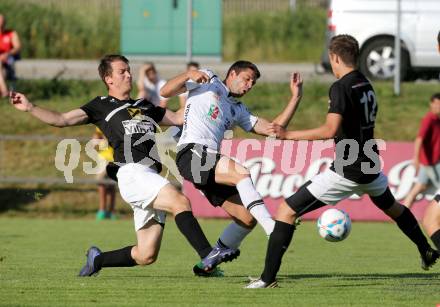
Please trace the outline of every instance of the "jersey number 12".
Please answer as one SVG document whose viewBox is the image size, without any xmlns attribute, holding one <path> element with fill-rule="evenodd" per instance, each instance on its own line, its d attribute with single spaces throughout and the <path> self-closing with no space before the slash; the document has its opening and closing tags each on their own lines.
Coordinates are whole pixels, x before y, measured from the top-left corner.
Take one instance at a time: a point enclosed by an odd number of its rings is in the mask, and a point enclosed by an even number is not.
<svg viewBox="0 0 440 307">
<path fill-rule="evenodd" d="M 365 123 L 366 125 L 370 125 L 374 123 L 376 118 L 377 108 L 377 104 L 375 96 L 375 93 L 371 90 L 367 91 L 369 92 L 363 92 L 362 98 L 360 99 L 361 105 L 362 103 L 364 107 Z"/>
</svg>

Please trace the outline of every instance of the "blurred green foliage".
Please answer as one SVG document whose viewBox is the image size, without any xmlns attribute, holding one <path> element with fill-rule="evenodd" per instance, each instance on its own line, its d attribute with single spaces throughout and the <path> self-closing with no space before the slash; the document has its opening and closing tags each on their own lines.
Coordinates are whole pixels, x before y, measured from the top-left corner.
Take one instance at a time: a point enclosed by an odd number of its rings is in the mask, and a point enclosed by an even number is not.
<svg viewBox="0 0 440 307">
<path fill-rule="evenodd" d="M 241 58 L 245 58 L 252 61 L 275 62 L 318 62 L 324 47 L 325 37 L 326 17 L 326 13 L 324 9 L 303 7 L 293 12 L 289 11 L 281 12 L 258 12 L 237 16 L 225 16 L 224 21 L 224 30 L 223 53 L 224 59 L 230 61 Z"/>
<path fill-rule="evenodd" d="M 16 30 L 19 35 L 23 47 L 20 55 L 24 58 L 99 58 L 105 54 L 119 52 L 120 30 L 119 18 L 113 14 L 107 14 L 106 10 L 90 10 L 87 15 L 71 10 L 63 10 L 53 6 L 42 6 L 31 3 L 19 3 L 13 0 L 0 0 L 0 12 L 6 16 L 7 22 L 7 27 Z"/>
<path fill-rule="evenodd" d="M 108 8 L 91 7 L 80 10 L 76 9 L 67 9 L 61 6 L 19 2 L 12 0 L 0 0 L 0 10 L 7 18 L 9 27 L 16 30 L 19 34 L 23 45 L 22 58 L 62 58 L 66 59 L 77 58 L 100 58 L 103 54 L 118 53 L 120 49 L 120 22 L 118 12 Z M 301 6 L 294 12 L 289 11 L 253 12 L 237 15 L 228 14 L 224 16 L 223 27 L 223 57 L 227 62 L 241 58 L 259 62 L 318 62 L 324 45 L 326 18 L 325 10 L 321 8 Z"/>
</svg>

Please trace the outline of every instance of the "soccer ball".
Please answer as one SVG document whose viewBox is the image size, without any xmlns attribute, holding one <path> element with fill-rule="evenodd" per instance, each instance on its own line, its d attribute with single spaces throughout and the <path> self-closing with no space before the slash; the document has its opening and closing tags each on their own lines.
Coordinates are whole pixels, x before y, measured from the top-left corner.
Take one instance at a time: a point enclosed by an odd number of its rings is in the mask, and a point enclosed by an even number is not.
<svg viewBox="0 0 440 307">
<path fill-rule="evenodd" d="M 332 242 L 338 242 L 343 240 L 349 235 L 351 228 L 351 222 L 350 218 L 347 213 L 338 209 L 332 208 L 323 212 L 317 221 L 317 225 L 320 236 L 326 240 Z"/>
</svg>

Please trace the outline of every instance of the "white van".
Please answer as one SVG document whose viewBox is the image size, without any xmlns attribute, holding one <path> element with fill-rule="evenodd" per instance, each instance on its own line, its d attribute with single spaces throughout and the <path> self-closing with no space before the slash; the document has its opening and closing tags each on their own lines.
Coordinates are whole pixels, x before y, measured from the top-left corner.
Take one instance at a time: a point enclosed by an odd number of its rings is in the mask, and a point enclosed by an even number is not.
<svg viewBox="0 0 440 307">
<path fill-rule="evenodd" d="M 393 77 L 395 65 L 394 52 L 394 42 L 397 20 L 397 0 L 330 0 L 328 13 L 327 44 L 332 36 L 342 34 L 350 34 L 358 40 L 361 54 L 360 59 L 360 69 L 367 77 L 375 79 L 388 79 Z M 402 79 L 409 76 L 412 72 L 429 71 L 436 73 L 440 72 L 440 55 L 437 49 L 437 36 L 440 30 L 440 0 L 401 0 L 401 29 L 402 51 L 401 69 Z M 322 64 L 326 69 L 330 69 L 327 50 L 322 55 Z"/>
</svg>

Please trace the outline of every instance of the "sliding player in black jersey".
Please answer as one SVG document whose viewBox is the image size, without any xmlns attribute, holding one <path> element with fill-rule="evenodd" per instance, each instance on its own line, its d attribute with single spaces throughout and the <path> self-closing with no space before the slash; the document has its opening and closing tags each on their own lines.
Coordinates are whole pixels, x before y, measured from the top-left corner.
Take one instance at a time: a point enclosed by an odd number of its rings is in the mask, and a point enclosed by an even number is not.
<svg viewBox="0 0 440 307">
<path fill-rule="evenodd" d="M 132 207 L 138 244 L 111 251 L 103 252 L 93 245 L 87 252 L 87 264 L 80 270 L 79 276 L 90 276 L 96 274 L 104 267 L 125 267 L 152 264 L 156 259 L 159 252 L 165 220 L 165 212 L 172 213 L 179 229 L 197 252 L 203 261 L 207 260 L 215 266 L 226 259 L 218 258 L 216 251 L 209 258 L 208 256 L 213 250 L 192 213 L 188 199 L 164 178 L 160 176 L 161 164 L 158 157 L 154 134 L 158 123 L 166 125 L 183 125 L 183 112 L 175 112 L 156 106 L 144 99 L 134 100 L 129 97 L 132 87 L 132 78 L 128 61 L 125 57 L 118 55 L 108 55 L 101 60 L 98 71 L 108 90 L 108 95 L 96 98 L 79 108 L 65 113 L 48 110 L 31 103 L 24 94 L 11 92 L 10 103 L 19 110 L 27 112 L 43 122 L 56 127 L 64 127 L 91 123 L 99 127 L 109 141 L 109 145 L 114 149 L 114 160 L 118 167 L 116 175 L 121 196 Z M 196 75 L 192 77 L 196 80 L 201 76 Z"/>
<path fill-rule="evenodd" d="M 282 258 L 292 239 L 295 228 L 294 224 L 296 219 L 302 215 L 328 204 L 333 205 L 354 194 L 367 194 L 376 206 L 395 221 L 403 233 L 416 244 L 422 258 L 422 268 L 426 270 L 439 258 L 438 252 L 431 248 L 411 211 L 396 201 L 389 189 L 386 176 L 382 173 L 374 133 L 375 120 L 378 108 L 375 93 L 369 81 L 356 68 L 359 55 L 359 49 L 357 41 L 349 35 L 339 35 L 332 38 L 329 48 L 329 54 L 333 73 L 338 80 L 331 87 L 329 93 L 330 98 L 329 109 L 325 124 L 315 129 L 296 131 L 287 131 L 282 127 L 273 124 L 273 132 L 278 138 L 294 140 L 318 140 L 335 138 L 336 150 L 335 160 L 329 170 L 317 175 L 300 187 L 298 191 L 281 203 L 276 216 L 275 226 L 268 243 L 264 270 L 260 278 L 252 281 L 248 284 L 246 288 L 268 288 L 277 286 L 276 276 L 281 264 Z"/>
</svg>

